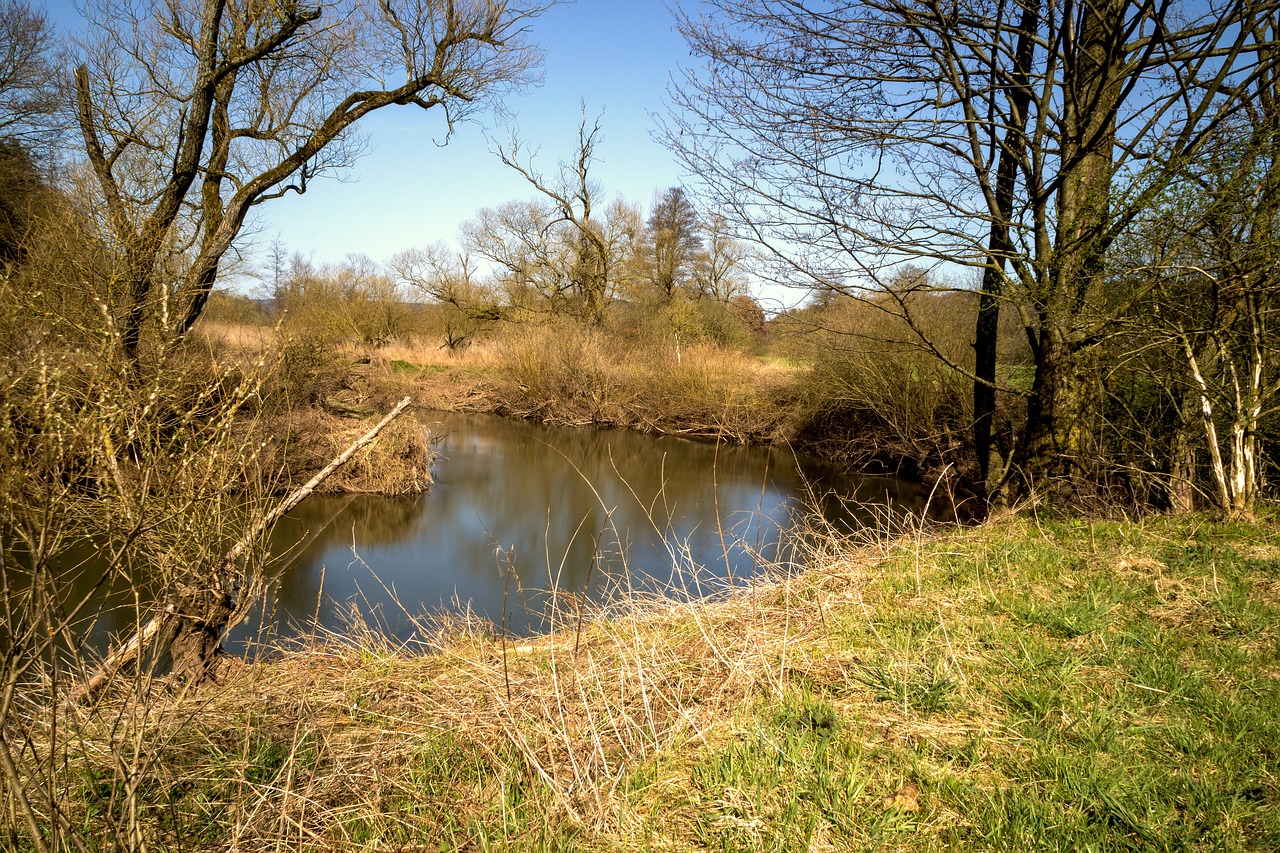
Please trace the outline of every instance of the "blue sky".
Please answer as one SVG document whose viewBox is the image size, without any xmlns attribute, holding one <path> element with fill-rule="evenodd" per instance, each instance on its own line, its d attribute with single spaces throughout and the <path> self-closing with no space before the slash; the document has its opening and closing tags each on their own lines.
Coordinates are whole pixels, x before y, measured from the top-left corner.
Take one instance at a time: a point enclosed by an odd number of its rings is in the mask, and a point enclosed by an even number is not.
<svg viewBox="0 0 1280 853">
<path fill-rule="evenodd" d="M 314 181 L 303 196 L 291 195 L 263 206 L 241 248 L 258 252 L 277 235 L 289 250 L 335 262 L 350 253 L 363 253 L 380 262 L 400 250 L 440 240 L 455 242 L 458 226 L 483 207 L 537 195 L 525 181 L 490 152 L 485 129 L 497 140 L 507 136 L 490 115 L 478 116 L 480 124 L 460 124 L 446 147 L 439 147 L 445 126 L 441 114 L 404 106 L 375 113 L 364 125 L 372 149 L 344 178 Z M 620 197 L 648 206 L 655 191 L 681 182 L 674 156 L 651 138 L 670 77 L 688 54 L 664 0 L 579 0 L 555 7 L 531 23 L 531 39 L 545 48 L 544 84 L 506 101 L 522 140 L 540 153 L 535 163 L 551 172 L 559 159 L 574 155 L 583 104 L 591 117 L 602 113 L 603 142 L 592 174 L 609 198 Z M 49 15 L 64 32 L 78 30 L 82 22 L 71 0 L 48 0 Z"/>
<path fill-rule="evenodd" d="M 522 140 L 541 151 L 536 162 L 548 170 L 574 153 L 583 102 L 590 116 L 602 112 L 603 143 L 593 175 L 610 198 L 620 196 L 648 206 L 654 191 L 681 182 L 674 156 L 650 138 L 655 125 L 650 115 L 661 111 L 670 75 L 688 53 L 663 0 L 580 0 L 554 9 L 532 23 L 532 38 L 546 49 L 543 86 L 507 100 Z M 491 153 L 481 126 L 461 125 L 445 148 L 436 146 L 444 125 L 440 116 L 409 107 L 384 110 L 365 126 L 374 150 L 357 164 L 345 184 L 330 180 L 314 183 L 304 196 L 292 196 L 270 204 L 256 224 L 261 240 L 268 241 L 278 235 L 290 250 L 314 254 L 317 260 L 337 260 L 354 251 L 381 261 L 399 250 L 439 240 L 454 241 L 459 226 L 480 208 L 536 195 L 524 180 Z M 482 120 L 494 134 L 492 118 L 483 115 Z"/>
</svg>

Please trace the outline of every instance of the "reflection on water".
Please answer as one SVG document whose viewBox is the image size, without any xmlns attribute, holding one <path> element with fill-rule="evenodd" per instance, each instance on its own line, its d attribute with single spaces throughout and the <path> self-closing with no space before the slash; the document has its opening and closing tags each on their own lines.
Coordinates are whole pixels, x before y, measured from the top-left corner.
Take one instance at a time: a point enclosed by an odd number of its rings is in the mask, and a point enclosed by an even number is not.
<svg viewBox="0 0 1280 853">
<path fill-rule="evenodd" d="M 496 623 L 503 622 L 510 633 L 545 630 L 546 590 L 590 594 L 598 600 L 612 585 L 663 586 L 674 580 L 696 594 L 698 582 L 711 578 L 742 580 L 750 576 L 761 559 L 782 559 L 779 530 L 804 503 L 807 489 L 867 502 L 919 506 L 923 498 L 914 487 L 887 479 L 851 479 L 816 461 L 798 461 L 786 451 L 725 446 L 616 431 L 552 429 L 491 416 L 440 414 L 432 424 L 441 456 L 435 468 L 436 483 L 428 495 L 409 499 L 356 496 L 312 498 L 275 528 L 272 551 L 284 556 L 276 575 L 277 617 L 283 625 L 309 622 L 317 613 L 322 626 L 341 629 L 345 611 L 353 602 L 361 614 L 403 639 L 412 629 L 401 607 L 416 615 L 460 602 Z M 832 520 L 845 526 L 862 523 L 845 509 L 828 508 Z"/>
</svg>

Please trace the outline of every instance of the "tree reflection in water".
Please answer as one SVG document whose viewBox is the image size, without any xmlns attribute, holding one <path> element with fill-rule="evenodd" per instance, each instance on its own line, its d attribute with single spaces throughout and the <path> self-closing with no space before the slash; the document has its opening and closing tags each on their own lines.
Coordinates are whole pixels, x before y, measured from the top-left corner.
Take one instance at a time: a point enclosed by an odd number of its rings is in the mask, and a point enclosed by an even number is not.
<svg viewBox="0 0 1280 853">
<path fill-rule="evenodd" d="M 505 629 L 516 634 L 546 630 L 547 590 L 588 595 L 597 601 L 616 585 L 661 589 L 675 580 L 678 594 L 699 594 L 709 580 L 744 582 L 757 570 L 759 561 L 786 560 L 780 532 L 805 505 L 808 492 L 842 497 L 821 502 L 829 522 L 849 528 L 867 523 L 850 501 L 919 509 L 925 499 L 918 488 L 891 479 L 850 479 L 818 461 L 798 459 L 784 450 L 727 446 L 618 431 L 555 429 L 488 416 L 448 414 L 432 424 L 441 454 L 432 491 L 422 498 L 314 497 L 275 530 L 272 550 L 281 555 L 276 580 L 276 618 L 282 626 L 307 623 L 318 610 L 321 626 L 341 629 L 343 608 L 351 602 L 393 635 L 405 639 L 413 627 L 400 606 L 414 613 L 468 603 L 473 612 L 500 623 L 508 557 L 514 572 L 509 589 Z"/>
</svg>

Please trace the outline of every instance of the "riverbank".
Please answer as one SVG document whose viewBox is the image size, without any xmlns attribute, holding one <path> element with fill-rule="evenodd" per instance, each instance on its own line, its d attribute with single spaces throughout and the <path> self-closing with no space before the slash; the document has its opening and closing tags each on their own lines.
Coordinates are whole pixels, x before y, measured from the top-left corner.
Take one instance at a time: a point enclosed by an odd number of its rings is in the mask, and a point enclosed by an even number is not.
<svg viewBox="0 0 1280 853">
<path fill-rule="evenodd" d="M 1227 525 L 1196 517 L 1128 522 L 1015 518 L 927 535 L 912 530 L 869 543 L 812 530 L 808 571 L 717 600 L 680 604 L 634 601 L 609 616 L 580 618 L 574 601 L 562 601 L 559 629 L 543 639 L 506 641 L 466 619 L 423 623 L 419 646 L 391 645 L 366 632 L 314 637 L 249 665 L 228 660 L 218 684 L 189 695 L 154 692 L 145 706 L 103 704 L 83 722 L 68 757 L 67 820 L 91 845 L 126 827 L 169 849 L 720 849 L 724 850 L 899 849 L 1273 849 L 1280 841 L 1280 529 L 1275 520 Z"/>
<path fill-rule="evenodd" d="M 900 477 L 963 496 L 975 472 L 963 426 L 968 396 L 951 375 L 906 357 L 872 359 L 827 347 L 816 361 L 800 345 L 760 347 L 757 352 L 705 343 L 634 339 L 617 329 L 601 329 L 565 320 L 524 326 L 451 349 L 425 337 L 366 349 L 353 344 L 316 348 L 295 341 L 286 346 L 281 382 L 285 396 L 331 414 L 372 416 L 380 405 L 409 394 L 420 409 L 497 414 L 557 426 L 616 428 L 750 445 L 781 445 L 846 465 L 858 473 Z M 209 322 L 201 334 L 222 358 L 252 360 L 275 344 L 271 328 Z"/>
</svg>

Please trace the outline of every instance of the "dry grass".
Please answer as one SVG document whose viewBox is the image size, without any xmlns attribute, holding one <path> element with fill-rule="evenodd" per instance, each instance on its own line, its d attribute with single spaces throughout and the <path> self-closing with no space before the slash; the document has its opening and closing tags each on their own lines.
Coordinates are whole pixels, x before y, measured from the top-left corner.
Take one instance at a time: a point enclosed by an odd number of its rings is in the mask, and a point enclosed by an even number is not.
<svg viewBox="0 0 1280 853">
<path fill-rule="evenodd" d="M 563 321 L 510 328 L 494 339 L 479 341 L 453 352 L 434 339 L 393 342 L 373 349 L 352 342 L 324 348 L 325 357 L 340 365 L 341 380 L 332 389 L 311 395 L 317 404 L 340 408 L 367 409 L 369 397 L 383 398 L 410 392 L 421 407 L 455 411 L 482 411 L 538 420 L 551 425 L 624 427 L 647 432 L 712 437 L 745 443 L 766 443 L 788 439 L 795 430 L 795 389 L 800 371 L 712 345 L 676 345 L 669 341 L 630 342 L 616 334 Z M 255 358 L 271 339 L 251 329 L 223 323 L 203 330 L 212 347 L 236 359 Z M 323 370 L 304 371 L 299 381 L 306 386 L 326 381 Z M 298 387 L 291 397 L 307 399 L 309 387 Z"/>
<path fill-rule="evenodd" d="M 1208 531 L 1217 543 L 1201 552 L 1203 526 L 1004 522 L 928 537 L 915 528 L 867 541 L 807 530 L 809 570 L 774 573 L 751 588 L 680 603 L 629 594 L 607 611 L 581 614 L 572 595 L 560 598 L 554 634 L 508 641 L 493 627 L 462 616 L 421 623 L 412 645 L 394 645 L 361 626 L 264 652 L 258 663 L 228 662 L 217 687 L 196 694 L 156 694 L 144 720 L 98 707 L 102 719 L 129 721 L 150 754 L 136 818 L 140 834 L 171 849 L 305 850 L 532 849 L 846 849 L 862 847 L 1020 849 L 1036 846 L 1159 849 L 1200 839 L 1222 849 L 1254 849 L 1280 837 L 1280 794 L 1264 754 L 1275 735 L 1277 610 L 1229 590 L 1275 583 L 1275 563 L 1228 560 L 1236 542 L 1276 543 L 1275 526 Z M 112 732 L 96 730 L 90 717 L 72 756 L 87 778 L 111 780 Z M 110 802 L 100 797 L 73 808 L 85 827 L 107 820 Z M 1179 607 L 1176 620 L 1154 610 L 1162 603 Z"/>
<path fill-rule="evenodd" d="M 781 443 L 870 471 L 930 482 L 948 477 L 948 488 L 961 492 L 976 470 L 968 455 L 967 396 L 959 377 L 915 354 L 884 351 L 848 352 L 846 342 L 809 340 L 804 359 L 753 356 L 742 350 L 710 343 L 681 343 L 679 338 L 617 324 L 596 327 L 561 318 L 538 324 L 506 324 L 461 350 L 451 351 L 435 338 L 408 338 L 373 348 L 349 341 L 326 344 L 314 353 L 305 341 L 294 342 L 295 356 L 286 360 L 290 398 L 333 409 L 370 410 L 370 399 L 391 400 L 410 393 L 421 408 L 471 412 L 492 412 L 558 426 L 601 426 L 753 444 Z M 227 324 L 209 327 L 210 340 L 243 358 L 253 357 L 254 334 Z"/>
<path fill-rule="evenodd" d="M 435 458 L 428 429 L 410 413 L 389 425 L 372 445 L 352 459 L 321 485 L 320 492 L 408 495 L 425 493 L 431 485 L 431 466 Z M 306 409 L 281 415 L 266 421 L 262 429 L 270 434 L 268 441 L 273 461 L 284 471 L 284 484 L 299 484 L 307 480 L 368 429 L 375 419 L 335 415 L 322 409 Z"/>
<path fill-rule="evenodd" d="M 767 443 L 786 440 L 794 430 L 789 400 L 796 383 L 796 371 L 755 359 L 740 352 L 709 345 L 676 346 L 661 342 L 642 344 L 623 341 L 607 333 L 581 329 L 566 329 L 553 325 L 521 329 L 518 334 L 473 346 L 458 355 L 442 355 L 429 351 L 403 352 L 404 361 L 423 367 L 416 380 L 425 393 L 453 408 L 492 411 L 560 426 L 600 426 L 629 428 L 643 432 L 711 437 L 744 443 Z"/>
<path fill-rule="evenodd" d="M 247 356 L 254 357 L 273 346 L 276 342 L 277 332 L 273 327 L 262 324 L 207 320 L 198 326 L 198 334 L 210 343 L 225 351 Z"/>
<path fill-rule="evenodd" d="M 553 604 L 553 635 L 505 642 L 490 626 L 462 618 L 419 621 L 419 641 L 409 647 L 390 644 L 358 622 L 342 635 L 321 635 L 262 653 L 263 663 L 227 661 L 216 688 L 193 696 L 179 692 L 149 709 L 145 740 L 169 745 L 154 772 L 180 787 L 210 785 L 211 777 L 236 780 L 235 793 L 219 806 L 222 837 L 232 849 L 398 849 L 397 843 L 437 839 L 444 809 L 459 810 L 455 817 L 498 821 L 505 809 L 504 777 L 518 778 L 550 828 L 602 838 L 626 839 L 641 821 L 621 789 L 639 765 L 698 752 L 732 739 L 736 712 L 763 696 L 781 697 L 802 673 L 832 668 L 821 634 L 829 609 L 857 599 L 887 552 L 836 547 L 838 551 L 809 573 L 763 579 L 752 588 L 681 603 L 629 591 L 604 611 L 583 613 L 572 596 Z M 434 755 L 464 766 L 435 768 L 449 803 L 423 803 L 421 772 Z M 253 780 L 263 740 L 277 745 L 268 778 Z M 85 742 L 108 735 L 89 726 Z M 110 750 L 86 750 L 107 762 Z M 465 778 L 470 763 L 478 778 Z"/>
</svg>

